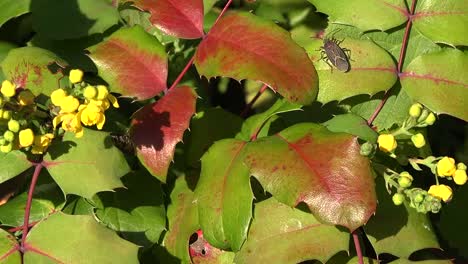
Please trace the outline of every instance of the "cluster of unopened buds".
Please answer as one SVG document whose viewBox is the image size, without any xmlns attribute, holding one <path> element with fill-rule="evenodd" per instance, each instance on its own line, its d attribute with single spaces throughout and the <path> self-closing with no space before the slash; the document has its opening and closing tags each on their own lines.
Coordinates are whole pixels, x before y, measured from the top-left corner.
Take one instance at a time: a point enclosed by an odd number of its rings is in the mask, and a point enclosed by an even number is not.
<svg viewBox="0 0 468 264">
<path fill-rule="evenodd" d="M 12 81 L 6 80 L 2 82 L 0 93 L 0 152 L 4 153 L 8 153 L 13 150 L 20 149 L 30 150 L 34 154 L 42 154 L 50 144 L 54 136 L 50 133 L 34 133 L 29 120 L 36 110 L 35 100 L 35 96 L 30 90 L 19 88 Z"/>
</svg>

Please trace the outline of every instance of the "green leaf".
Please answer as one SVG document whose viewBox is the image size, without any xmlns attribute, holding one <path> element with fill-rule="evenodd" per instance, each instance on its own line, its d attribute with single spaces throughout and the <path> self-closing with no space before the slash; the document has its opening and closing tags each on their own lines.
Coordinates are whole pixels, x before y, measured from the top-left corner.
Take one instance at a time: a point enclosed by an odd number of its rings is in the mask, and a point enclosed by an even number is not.
<svg viewBox="0 0 468 264">
<path fill-rule="evenodd" d="M 128 28 L 123 28 L 117 31 L 103 41 L 87 49 L 91 52 L 90 56 L 96 65 L 99 74 L 110 86 L 112 91 L 119 93 L 125 97 L 130 97 L 142 100 L 153 97 L 166 89 L 167 71 L 167 56 L 164 48 L 155 37 L 144 31 L 140 25 Z"/>
<path fill-rule="evenodd" d="M 90 216 L 73 216 L 60 213 L 56 213 L 38 224 L 31 230 L 26 239 L 26 251 L 24 255 L 24 264 L 36 264 L 56 262 L 61 263 L 81 263 L 85 264 L 104 263 L 138 263 L 138 247 L 131 243 L 120 238 L 113 232 L 100 225 Z"/>
<path fill-rule="evenodd" d="M 47 169 L 53 178 L 57 183 L 65 194 L 76 194 L 91 199 L 94 194 L 101 191 L 109 191 L 123 186 L 119 178 L 131 171 L 122 153 L 112 143 L 108 133 L 84 128 L 84 134 L 82 138 L 75 138 L 74 133 L 66 132 L 62 140 L 63 141 L 53 144 L 49 149 L 43 160 L 47 163 Z"/>
<path fill-rule="evenodd" d="M 361 94 L 367 94 L 372 95 L 378 92 L 390 89 L 397 81 L 396 66 L 391 56 L 383 49 L 371 41 L 367 40 L 360 40 L 348 38 L 344 38 L 342 43 L 339 46 L 350 51 L 349 57 L 350 71 L 346 72 L 340 71 L 334 67 L 332 69 L 321 56 L 320 52 L 315 50 L 312 59 L 316 67 L 319 77 L 319 84 L 320 88 L 317 100 L 322 103 L 326 103 L 335 100 L 340 101 L 349 97 Z M 326 38 L 331 38 L 331 35 Z"/>
<path fill-rule="evenodd" d="M 304 201 L 309 207 L 312 213 L 321 221 L 325 223 L 345 226 L 351 231 L 366 223 L 369 217 L 374 213 L 376 206 L 376 200 L 374 188 L 374 182 L 368 159 L 360 155 L 360 147 L 356 138 L 344 133 L 333 133 L 321 126 L 309 123 L 301 123 L 288 128 L 273 136 L 261 138 L 247 145 L 246 150 L 246 165 L 250 167 L 251 174 L 257 178 L 266 191 L 270 192 L 276 199 L 290 206 L 295 206 Z"/>
<path fill-rule="evenodd" d="M 188 249 L 189 241 L 190 236 L 199 229 L 198 212 L 197 204 L 194 193 L 188 188 L 185 177 L 179 177 L 176 181 L 175 186 L 170 196 L 171 202 L 167 210 L 167 216 L 169 224 L 169 229 L 165 236 L 163 244 L 169 253 L 181 259 L 183 263 L 190 263 L 191 260 Z"/>
<path fill-rule="evenodd" d="M 108 227 L 116 231 L 119 231 L 123 238 L 142 246 L 149 246 L 158 241 L 161 234 L 165 229 L 166 225 L 166 219 L 165 208 L 163 198 L 163 191 L 158 180 L 151 176 L 145 171 L 131 172 L 122 178 L 125 188 L 120 188 L 113 192 L 109 192 L 99 193 L 94 200 L 99 200 L 97 208 L 95 212 L 96 217 Z"/>
<path fill-rule="evenodd" d="M 466 13 L 467 9 L 467 4 L 465 0 L 452 0 L 449 4 L 447 3 L 436 1 L 420 1 L 417 6 L 415 15 L 413 15 L 412 19 L 414 27 L 423 34 L 435 42 L 442 43 L 454 46 L 468 45 L 468 28 L 464 25 L 468 25 L 468 17 Z"/>
<path fill-rule="evenodd" d="M 39 221 L 46 217 L 50 214 L 61 209 L 65 202 L 65 198 L 60 189 L 44 169 L 39 176 L 34 192 L 30 214 L 30 222 Z M 3 225 L 14 226 L 21 226 L 24 222 L 24 210 L 27 200 L 28 192 L 23 192 L 20 194 L 15 196 L 6 203 L 0 207 L 0 221 Z"/>
<path fill-rule="evenodd" d="M 254 214 L 255 216 L 250 227 L 248 239 L 242 249 L 237 254 L 234 261 L 239 264 L 246 263 L 298 263 L 306 260 L 315 259 L 324 262 L 339 251 L 348 249 L 349 234 L 339 230 L 335 227 L 322 224 L 318 221 L 310 214 L 297 209 L 292 208 L 281 203 L 271 198 L 256 204 Z"/>
<path fill-rule="evenodd" d="M 309 104 L 314 101 L 318 90 L 317 74 L 305 51 L 292 40 L 289 33 L 273 23 L 246 12 L 231 12 L 221 18 L 219 22 L 211 29 L 209 34 L 204 38 L 198 47 L 195 56 L 195 64 L 199 73 L 209 78 L 216 76 L 230 77 L 237 80 L 250 79 L 264 82 L 292 103 Z"/>
<path fill-rule="evenodd" d="M 204 14 L 206 15 L 213 7 L 218 0 L 203 0 Z"/>
<path fill-rule="evenodd" d="M 27 159 L 26 155 L 20 151 L 16 150 L 8 153 L 0 153 L 0 184 L 18 175 L 32 166 L 32 165 Z"/>
<path fill-rule="evenodd" d="M 203 236 L 203 232 L 201 230 L 197 232 L 197 240 L 190 244 L 190 251 L 191 259 L 193 264 L 232 264 L 235 256 L 235 253 L 229 251 L 225 251 L 212 246 L 205 240 Z"/>
<path fill-rule="evenodd" d="M 414 100 L 423 104 L 432 110 L 438 113 L 446 113 L 462 119 L 468 122 L 468 109 L 466 106 L 466 98 L 468 98 L 468 75 L 465 74 L 468 67 L 468 54 L 458 50 L 450 49 L 446 49 L 440 52 L 421 55 L 409 64 L 400 75 L 401 83 L 403 88 Z"/>
<path fill-rule="evenodd" d="M 376 132 L 368 126 L 366 120 L 361 117 L 354 114 L 345 114 L 339 115 L 334 117 L 328 121 L 323 124 L 329 130 L 333 132 L 344 132 L 353 135 L 357 136 L 362 139 L 368 141 L 375 143 L 377 142 L 378 133 Z"/>
<path fill-rule="evenodd" d="M 93 215 L 95 207 L 86 199 L 78 196 L 73 196 L 75 197 L 70 198 L 70 194 L 68 198 L 67 196 L 67 205 L 63 208 L 62 212 L 67 214 L 76 215 Z"/>
<path fill-rule="evenodd" d="M 204 236 L 209 243 L 215 247 L 225 249 L 230 248 L 234 251 L 238 251 L 246 238 L 249 225 L 252 214 L 252 208 L 253 194 L 250 187 L 250 175 L 248 169 L 243 163 L 244 155 L 244 148 L 247 142 L 233 139 L 227 139 L 216 142 L 202 158 L 202 168 L 200 176 L 195 192 L 197 198 L 200 223 Z"/>
<path fill-rule="evenodd" d="M 72 1 L 50 0 L 35 0 L 31 2 L 31 9 L 33 16 L 33 20 L 32 24 L 35 30 L 40 34 L 52 39 L 74 39 L 98 33 L 103 33 L 104 31 L 117 24 L 119 20 L 119 14 L 116 7 L 112 6 L 111 2 L 106 0 L 76 0 Z"/>
<path fill-rule="evenodd" d="M 37 47 L 24 47 L 11 50 L 3 61 L 1 65 L 5 78 L 10 80 L 15 83 L 19 87 L 30 89 L 35 95 L 43 94 L 49 96 L 53 90 L 57 89 L 60 79 L 64 77 L 62 71 L 52 72 L 49 68 L 52 64 L 56 63 L 62 66 L 66 66 L 66 62 L 61 59 L 51 52 Z"/>
<path fill-rule="evenodd" d="M 0 63 L 2 62 L 7 55 L 9 51 L 17 47 L 13 44 L 8 42 L 2 41 L 0 41 Z"/>
<path fill-rule="evenodd" d="M 14 264 L 21 263 L 21 255 L 19 249 L 19 245 L 16 240 L 16 238 L 3 229 L 0 229 L 0 262 L 3 264 Z"/>
<path fill-rule="evenodd" d="M 241 131 L 236 135 L 236 138 L 246 141 L 250 141 L 252 136 L 258 135 L 257 138 L 268 135 L 268 130 L 264 130 L 264 127 L 267 126 L 267 122 L 273 117 L 278 114 L 288 112 L 301 110 L 301 105 L 293 103 L 291 103 L 284 99 L 279 99 L 266 111 L 262 113 L 254 115 L 250 117 L 243 123 Z"/>
<path fill-rule="evenodd" d="M 329 15 L 329 20 L 333 23 L 351 25 L 359 28 L 363 31 L 375 30 L 376 29 L 384 31 L 402 24 L 407 21 L 406 13 L 408 12 L 404 0 L 375 1 L 361 0 L 336 1 L 307 0 L 310 2 L 317 8 L 317 11 Z"/>
<path fill-rule="evenodd" d="M 187 159 L 188 164 L 194 167 L 200 167 L 199 163 L 202 156 L 210 147 L 214 142 L 221 139 L 234 137 L 236 133 L 240 130 L 243 120 L 238 116 L 230 113 L 221 108 L 217 107 L 215 108 L 210 108 L 197 113 L 192 119 L 190 127 L 190 136 L 186 142 L 186 150 L 185 154 Z M 215 126 L 211 125 L 213 124 L 218 124 Z"/>
<path fill-rule="evenodd" d="M 376 183 L 379 205 L 375 214 L 364 227 L 366 233 L 377 254 L 388 253 L 403 258 L 407 258 L 415 251 L 426 248 L 440 248 L 435 235 L 428 215 L 420 213 L 406 204 L 399 206 L 393 204 L 391 195 L 386 191 L 383 177 L 379 176 Z"/>
<path fill-rule="evenodd" d="M 0 2 L 0 26 L 2 25 L 9 20 L 29 12 L 30 10 L 30 6 L 31 0 L 3 0 L 1 1 Z"/>
</svg>

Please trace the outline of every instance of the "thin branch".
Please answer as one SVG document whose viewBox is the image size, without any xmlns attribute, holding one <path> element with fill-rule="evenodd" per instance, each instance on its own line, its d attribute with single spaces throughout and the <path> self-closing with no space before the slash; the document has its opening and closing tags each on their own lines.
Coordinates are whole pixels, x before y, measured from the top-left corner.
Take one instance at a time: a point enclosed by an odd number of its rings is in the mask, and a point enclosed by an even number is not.
<svg viewBox="0 0 468 264">
<path fill-rule="evenodd" d="M 409 38 L 409 34 L 411 29 L 412 23 L 412 18 L 414 14 L 417 0 L 413 0 L 410 12 L 408 16 L 408 20 L 406 26 L 403 40 L 402 45 L 400 50 L 400 54 L 397 67 L 398 75 L 402 73 L 401 72 L 407 47 L 407 43 Z M 367 123 L 370 127 L 382 109 L 390 96 L 390 93 L 391 89 L 390 89 L 386 91 L 382 100 L 377 107 L 374 112 L 368 120 Z"/>
<path fill-rule="evenodd" d="M 264 84 L 254 97 L 246 106 L 243 110 L 240 115 L 241 117 L 245 117 L 248 113 L 253 105 L 266 90 L 267 90 L 268 86 L 267 84 Z"/>
<path fill-rule="evenodd" d="M 23 229 L 21 245 L 22 252 L 23 251 L 23 247 L 25 243 L 28 232 L 31 207 L 34 190 L 40 173 L 43 166 L 41 163 L 37 163 L 39 164 L 35 164 L 35 167 L 30 186 L 28 194 L 26 207 L 25 210 Z"/>
<path fill-rule="evenodd" d="M 363 264 L 363 256 L 360 244 L 358 232 L 357 234 L 356 229 L 352 234 L 355 247 L 358 258 L 359 264 Z"/>
</svg>

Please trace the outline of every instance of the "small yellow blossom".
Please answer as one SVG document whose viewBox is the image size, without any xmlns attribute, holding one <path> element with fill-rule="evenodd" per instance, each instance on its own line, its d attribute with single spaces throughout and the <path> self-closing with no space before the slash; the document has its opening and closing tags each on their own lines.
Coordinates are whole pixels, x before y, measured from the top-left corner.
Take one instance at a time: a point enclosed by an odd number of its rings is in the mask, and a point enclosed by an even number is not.
<svg viewBox="0 0 468 264">
<path fill-rule="evenodd" d="M 54 129 L 56 128 L 59 123 L 62 123 L 62 128 L 66 131 L 72 132 L 75 133 L 75 137 L 79 138 L 82 137 L 84 132 L 79 119 L 79 115 L 74 113 L 64 113 L 66 114 L 61 114 L 57 116 L 53 119 L 53 123 Z"/>
<path fill-rule="evenodd" d="M 50 97 L 52 102 L 55 106 L 60 106 L 60 105 L 62 101 L 67 95 L 66 91 L 62 89 L 57 89 L 52 92 Z"/>
<path fill-rule="evenodd" d="M 80 110 L 79 110 L 81 122 L 85 125 L 88 126 L 96 125 L 98 129 L 102 129 L 103 125 L 104 125 L 105 121 L 104 109 L 100 106 L 94 103 L 90 103 L 85 105 L 80 106 Z"/>
<path fill-rule="evenodd" d="M 107 87 L 103 85 L 98 85 L 97 88 L 97 95 L 96 99 L 98 100 L 102 100 L 106 99 L 109 93 Z"/>
<path fill-rule="evenodd" d="M 59 107 L 61 108 L 60 113 L 71 113 L 75 111 L 79 108 L 80 103 L 79 103 L 78 99 L 70 95 L 65 97 L 61 100 Z"/>
<path fill-rule="evenodd" d="M 0 91 L 5 97 L 12 97 L 15 95 L 16 91 L 16 84 L 15 84 L 8 80 L 4 80 L 2 83 Z"/>
<path fill-rule="evenodd" d="M 30 90 L 22 90 L 18 95 L 18 101 L 20 105 L 24 106 L 33 104 L 35 98 L 33 94 Z"/>
<path fill-rule="evenodd" d="M 429 113 L 429 114 L 425 120 L 425 123 L 429 125 L 430 125 L 434 124 L 436 120 L 436 115 L 435 117 L 434 113 L 430 112 L 432 113 Z"/>
<path fill-rule="evenodd" d="M 21 130 L 19 133 L 19 145 L 22 147 L 28 147 L 32 145 L 34 141 L 34 134 L 32 130 L 28 128 L 28 129 Z"/>
<path fill-rule="evenodd" d="M 418 118 L 421 115 L 422 109 L 423 108 L 421 104 L 417 103 L 416 103 L 412 105 L 409 110 L 409 115 L 414 118 Z"/>
<path fill-rule="evenodd" d="M 31 151 L 34 154 L 43 154 L 48 147 L 51 143 L 53 138 L 54 138 L 53 134 L 49 133 L 42 135 L 38 135 L 34 137 L 34 142 Z"/>
<path fill-rule="evenodd" d="M 449 202 L 452 198 L 453 193 L 451 187 L 442 184 L 440 185 L 432 185 L 428 191 L 428 195 L 429 194 L 435 197 L 439 198 L 445 202 Z"/>
<path fill-rule="evenodd" d="M 3 110 L 2 113 L 1 119 L 2 118 L 6 120 L 10 120 L 12 116 L 12 112 L 8 110 Z"/>
<path fill-rule="evenodd" d="M 464 170 L 457 169 L 454 174 L 453 177 L 454 182 L 458 185 L 464 185 L 467 181 L 468 178 L 467 175 L 466 171 Z"/>
<path fill-rule="evenodd" d="M 97 89 L 93 86 L 89 86 L 91 85 L 88 86 L 84 89 L 83 94 L 86 99 L 94 99 L 98 93 Z"/>
<path fill-rule="evenodd" d="M 82 81 L 83 75 L 83 71 L 82 71 L 79 69 L 72 69 L 69 74 L 69 78 L 72 84 L 73 83 L 78 83 Z"/>
<path fill-rule="evenodd" d="M 392 152 L 396 149 L 397 145 L 397 143 L 393 135 L 391 134 L 381 134 L 380 136 L 379 134 L 378 141 L 379 149 L 386 152 Z"/>
<path fill-rule="evenodd" d="M 424 136 L 420 133 L 417 134 L 412 136 L 411 139 L 411 140 L 416 148 L 420 148 L 424 146 L 426 144 Z"/>
<path fill-rule="evenodd" d="M 12 149 L 12 145 L 10 142 L 9 144 L 0 146 L 0 152 L 5 153 L 9 153 Z"/>
<path fill-rule="evenodd" d="M 437 166 L 437 173 L 440 177 L 451 176 L 455 173 L 456 170 L 455 161 L 453 158 L 445 157 L 438 161 Z"/>
</svg>

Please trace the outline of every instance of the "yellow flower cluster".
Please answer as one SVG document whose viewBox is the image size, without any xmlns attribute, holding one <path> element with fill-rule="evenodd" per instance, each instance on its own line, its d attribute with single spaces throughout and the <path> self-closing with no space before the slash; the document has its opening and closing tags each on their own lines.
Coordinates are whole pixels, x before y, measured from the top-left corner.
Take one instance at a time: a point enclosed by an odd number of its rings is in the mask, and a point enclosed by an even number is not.
<svg viewBox="0 0 468 264">
<path fill-rule="evenodd" d="M 452 198 L 453 194 L 451 187 L 441 184 L 439 185 L 432 185 L 428 191 L 428 195 L 429 194 L 435 197 L 439 198 L 445 202 L 449 202 Z"/>
<path fill-rule="evenodd" d="M 455 165 L 455 161 L 453 158 L 447 157 L 443 157 L 442 159 L 438 161 L 437 166 L 437 172 L 438 176 L 443 178 L 446 177 L 452 177 L 455 183 L 459 185 L 462 185 L 466 183 L 468 179 L 466 171 L 467 169 L 466 165 L 462 163 L 457 163 L 459 164 Z"/>
<path fill-rule="evenodd" d="M 385 152 L 392 152 L 396 149 L 397 145 L 397 143 L 394 136 L 391 134 L 382 134 L 378 136 L 378 140 L 377 140 L 380 151 L 381 150 Z"/>
</svg>

